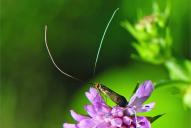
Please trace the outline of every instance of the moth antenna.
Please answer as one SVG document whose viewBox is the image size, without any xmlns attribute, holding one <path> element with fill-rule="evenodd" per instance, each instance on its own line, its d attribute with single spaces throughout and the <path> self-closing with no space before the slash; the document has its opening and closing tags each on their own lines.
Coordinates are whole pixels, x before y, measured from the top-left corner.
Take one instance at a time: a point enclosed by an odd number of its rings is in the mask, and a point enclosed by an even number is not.
<svg viewBox="0 0 191 128">
<path fill-rule="evenodd" d="M 99 47 L 97 52 L 96 59 L 94 64 L 93 77 L 95 74 L 96 68 L 99 56 L 100 52 L 103 42 L 105 35 L 110 24 L 114 16 L 119 9 L 118 7 L 113 13 L 108 23 L 107 24 L 101 39 Z"/>
<path fill-rule="evenodd" d="M 66 75 L 66 76 L 78 81 L 83 82 L 84 82 L 84 81 L 67 73 L 60 69 L 56 63 L 55 62 L 52 56 L 48 46 L 47 39 L 47 25 L 45 25 L 45 42 L 46 48 L 48 52 L 50 58 L 53 64 L 62 74 Z"/>
</svg>

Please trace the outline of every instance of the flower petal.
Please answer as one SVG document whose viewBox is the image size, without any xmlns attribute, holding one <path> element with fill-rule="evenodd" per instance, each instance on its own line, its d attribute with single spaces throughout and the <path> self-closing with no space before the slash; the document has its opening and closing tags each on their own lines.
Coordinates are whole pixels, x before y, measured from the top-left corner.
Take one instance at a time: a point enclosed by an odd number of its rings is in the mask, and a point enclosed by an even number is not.
<svg viewBox="0 0 191 128">
<path fill-rule="evenodd" d="M 94 108 L 97 114 L 98 115 L 102 115 L 100 116 L 105 115 L 109 113 L 110 113 L 111 109 L 109 106 L 99 103 L 98 103 L 94 105 Z"/>
<path fill-rule="evenodd" d="M 97 128 L 111 128 L 110 124 L 106 122 L 101 122 L 103 123 L 99 123 L 96 127 Z"/>
<path fill-rule="evenodd" d="M 94 105 L 87 105 L 86 104 L 85 109 L 87 112 L 91 117 L 100 116 L 108 115 L 111 111 L 111 108 L 109 106 L 99 103 L 98 103 Z"/>
<path fill-rule="evenodd" d="M 130 100 L 129 105 L 130 106 L 138 106 L 140 107 L 150 96 L 154 88 L 154 87 L 151 81 L 146 81 L 141 85 L 140 86 L 137 90 L 135 94 L 134 94 Z"/>
<path fill-rule="evenodd" d="M 91 117 L 95 117 L 97 114 L 95 110 L 93 105 L 88 105 L 84 106 L 84 107 L 87 112 Z"/>
<path fill-rule="evenodd" d="M 91 87 L 89 90 L 90 91 L 85 93 L 87 98 L 88 98 L 91 103 L 94 104 L 98 102 L 98 103 L 102 103 L 105 104 L 104 100 L 103 99 L 100 95 L 98 91 L 94 88 Z"/>
<path fill-rule="evenodd" d="M 63 128 L 77 128 L 75 124 L 64 123 L 63 126 Z"/>
<path fill-rule="evenodd" d="M 146 117 L 137 117 L 138 127 L 141 128 L 151 128 L 151 125 L 149 121 Z M 135 117 L 134 119 L 134 123 L 136 123 Z"/>
<path fill-rule="evenodd" d="M 92 119 L 85 119 L 81 121 L 77 124 L 78 128 L 94 128 L 95 125 L 96 127 L 96 122 Z"/>
<path fill-rule="evenodd" d="M 112 108 L 111 112 L 114 117 L 123 117 L 124 113 L 124 108 L 117 106 L 116 106 Z"/>
<path fill-rule="evenodd" d="M 122 119 L 118 118 L 115 118 L 111 120 L 111 122 L 112 126 L 117 127 L 121 127 L 123 123 Z"/>
<path fill-rule="evenodd" d="M 131 125 L 132 120 L 133 121 L 130 117 L 126 116 L 124 116 L 123 119 L 123 123 L 127 125 Z"/>
<path fill-rule="evenodd" d="M 72 116 L 76 121 L 80 121 L 84 119 L 89 119 L 91 117 L 84 116 L 76 113 L 76 112 L 72 110 L 70 111 Z"/>
<path fill-rule="evenodd" d="M 153 101 L 152 103 L 143 105 L 144 106 L 138 107 L 136 108 L 136 112 L 147 112 L 153 109 L 155 105 L 155 103 Z"/>
</svg>

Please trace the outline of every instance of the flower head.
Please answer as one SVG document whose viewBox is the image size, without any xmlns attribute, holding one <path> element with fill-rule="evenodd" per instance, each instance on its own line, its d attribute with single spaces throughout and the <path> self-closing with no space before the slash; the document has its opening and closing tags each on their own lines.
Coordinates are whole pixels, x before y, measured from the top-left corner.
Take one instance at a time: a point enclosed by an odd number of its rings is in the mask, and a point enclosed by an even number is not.
<svg viewBox="0 0 191 128">
<path fill-rule="evenodd" d="M 85 92 L 87 97 L 91 103 L 92 104 L 84 106 L 86 111 L 87 111 L 88 115 L 82 115 L 78 114 L 72 110 L 71 109 L 71 113 L 72 117 L 78 122 L 76 124 L 72 124 L 64 123 L 63 127 L 66 128 L 151 128 L 151 125 L 149 119 L 143 116 L 137 116 L 138 111 L 139 112 L 145 112 L 149 111 L 154 107 L 154 103 L 143 105 L 144 101 L 148 99 L 151 94 L 153 90 L 153 86 L 151 82 L 152 81 L 145 81 L 136 91 L 134 95 L 131 98 L 129 104 L 125 107 L 115 106 L 111 107 L 107 105 L 100 95 L 98 91 L 94 88 L 90 88 L 89 92 Z"/>
</svg>

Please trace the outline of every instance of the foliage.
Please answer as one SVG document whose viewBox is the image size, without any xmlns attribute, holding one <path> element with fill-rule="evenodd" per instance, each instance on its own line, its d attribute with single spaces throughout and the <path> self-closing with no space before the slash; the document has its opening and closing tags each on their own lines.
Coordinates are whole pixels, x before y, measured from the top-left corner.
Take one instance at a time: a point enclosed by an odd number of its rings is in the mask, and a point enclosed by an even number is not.
<svg viewBox="0 0 191 128">
<path fill-rule="evenodd" d="M 120 24 L 133 35 L 137 41 L 132 44 L 135 49 L 136 49 L 137 53 L 132 55 L 133 58 L 142 60 L 143 61 L 148 62 L 152 64 L 164 65 L 165 66 L 167 70 L 169 75 L 169 79 L 176 82 L 177 81 L 182 81 L 182 85 L 183 86 L 178 86 L 178 90 L 179 88 L 182 92 L 186 89 L 183 85 L 187 85 L 186 90 L 189 90 L 191 85 L 191 61 L 187 59 L 183 58 L 179 58 L 173 54 L 172 45 L 173 45 L 172 38 L 168 22 L 170 14 L 170 7 L 171 6 L 167 5 L 165 10 L 163 11 L 160 10 L 158 5 L 155 2 L 153 5 L 153 11 L 151 15 L 145 16 L 140 19 L 139 18 L 137 23 L 133 25 L 128 22 L 130 21 L 125 21 Z M 186 105 L 190 107 L 191 102 L 191 98 L 189 93 L 191 92 L 189 91 L 184 91 L 184 98 L 186 102 L 184 102 Z M 163 79 L 163 85 L 169 85 L 169 82 L 164 83 L 166 82 Z M 161 82 L 159 85 L 161 86 Z"/>
</svg>

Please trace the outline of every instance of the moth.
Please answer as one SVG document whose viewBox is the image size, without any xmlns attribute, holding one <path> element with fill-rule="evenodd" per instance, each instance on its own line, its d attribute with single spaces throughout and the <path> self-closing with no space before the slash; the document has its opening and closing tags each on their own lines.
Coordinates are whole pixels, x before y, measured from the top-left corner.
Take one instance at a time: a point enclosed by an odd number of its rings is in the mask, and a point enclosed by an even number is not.
<svg viewBox="0 0 191 128">
<path fill-rule="evenodd" d="M 108 97 L 115 103 L 120 107 L 122 107 L 125 109 L 123 110 L 128 109 L 124 107 L 128 106 L 129 102 L 127 101 L 125 97 L 112 90 L 106 86 L 100 83 L 87 83 L 90 84 L 95 88 L 101 93 L 107 96 Z M 59 68 L 55 62 L 52 56 L 48 46 L 47 39 L 47 26 L 45 26 L 45 42 L 46 48 L 48 52 L 50 58 L 53 64 L 61 73 L 70 78 L 76 80 L 80 82 L 85 83 L 84 81 L 67 73 Z M 98 50 L 95 62 L 93 75 L 95 75 L 95 72 L 98 59 L 101 48 L 103 41 L 104 37 L 111 22 L 115 14 L 119 9 L 118 7 L 114 12 L 109 21 L 105 29 L 102 37 L 101 40 Z M 165 114 L 160 114 L 162 115 L 159 115 L 151 117 L 147 117 L 148 120 L 152 123 L 159 118 Z M 136 112 L 135 110 L 134 114 L 136 122 L 137 125 L 137 119 Z M 139 85 L 138 83 L 134 90 L 134 92 L 136 91 Z"/>
<path fill-rule="evenodd" d="M 128 103 L 128 102 L 125 97 L 112 90 L 104 85 L 99 83 L 91 83 L 93 86 L 95 88 L 100 92 L 108 97 L 115 103 L 119 106 L 121 107 L 125 107 Z M 45 26 L 45 42 L 46 48 L 48 52 L 50 58 L 55 67 L 63 74 L 66 76 L 71 78 L 80 82 L 84 82 L 84 81 L 67 73 L 59 68 L 57 64 L 55 62 L 52 56 L 48 46 L 47 39 L 47 26 Z M 97 64 L 99 55 L 103 41 L 108 28 L 114 16 L 119 9 L 118 7 L 113 13 L 108 23 L 107 24 L 103 34 L 101 40 L 98 50 L 96 58 L 94 67 L 94 71 L 93 74 L 95 75 L 96 66 Z"/>
</svg>

